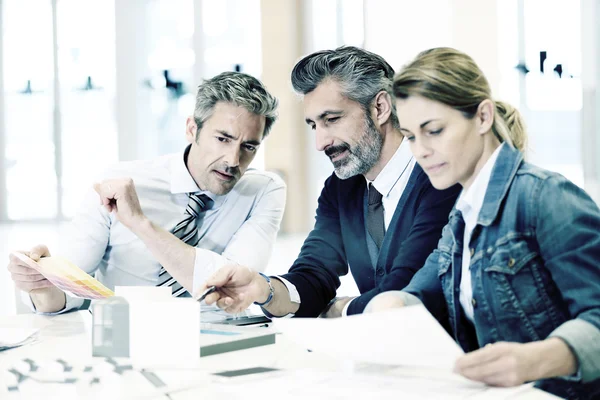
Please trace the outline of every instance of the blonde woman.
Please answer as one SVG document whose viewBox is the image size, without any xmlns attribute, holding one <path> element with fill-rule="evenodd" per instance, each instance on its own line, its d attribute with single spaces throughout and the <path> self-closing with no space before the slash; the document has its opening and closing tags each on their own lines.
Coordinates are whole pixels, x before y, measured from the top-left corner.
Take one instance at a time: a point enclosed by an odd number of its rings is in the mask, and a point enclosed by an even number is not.
<svg viewBox="0 0 600 400">
<path fill-rule="evenodd" d="M 535 380 L 537 387 L 569 399 L 600 398 L 600 210 L 585 192 L 563 177 L 525 162 L 522 153 L 526 143 L 526 132 L 519 113 L 511 106 L 493 100 L 487 80 L 473 60 L 465 54 L 451 48 L 436 48 L 421 53 L 394 78 L 394 87 L 401 130 L 410 143 L 412 152 L 436 189 L 445 189 L 459 182 L 463 188 L 436 249 L 428 258 L 425 265 L 403 291 L 379 294 L 366 307 L 372 311 L 421 303 L 444 324 L 449 326 L 455 339 L 467 353 L 456 362 L 455 370 L 466 377 L 492 385 L 511 386 Z"/>
</svg>

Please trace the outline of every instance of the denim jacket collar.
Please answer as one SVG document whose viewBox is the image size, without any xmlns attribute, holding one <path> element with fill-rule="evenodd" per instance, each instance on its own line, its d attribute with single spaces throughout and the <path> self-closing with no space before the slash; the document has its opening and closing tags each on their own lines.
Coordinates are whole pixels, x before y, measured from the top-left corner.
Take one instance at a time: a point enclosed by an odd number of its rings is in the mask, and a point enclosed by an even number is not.
<svg viewBox="0 0 600 400">
<path fill-rule="evenodd" d="M 495 219 L 499 211 L 500 206 L 507 194 L 513 180 L 523 160 L 523 156 L 521 152 L 508 144 L 504 144 L 493 168 L 491 177 L 485 197 L 484 203 L 480 212 L 477 224 L 484 226 L 489 226 Z"/>
<path fill-rule="evenodd" d="M 488 187 L 485 195 L 484 202 L 478 217 L 477 224 L 484 226 L 489 226 L 495 219 L 499 211 L 500 207 L 523 160 L 523 156 L 521 152 L 506 143 L 502 148 L 494 166 L 492 172 Z M 456 225 L 455 218 L 462 218 L 461 212 L 455 207 L 452 211 L 449 217 L 449 222 L 452 227 Z"/>
</svg>

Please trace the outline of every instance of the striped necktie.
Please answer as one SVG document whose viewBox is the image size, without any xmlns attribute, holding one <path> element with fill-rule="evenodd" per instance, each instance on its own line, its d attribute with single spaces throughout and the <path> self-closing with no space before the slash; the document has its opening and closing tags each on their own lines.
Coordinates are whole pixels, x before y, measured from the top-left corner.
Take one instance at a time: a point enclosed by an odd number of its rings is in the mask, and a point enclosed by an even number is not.
<svg viewBox="0 0 600 400">
<path fill-rule="evenodd" d="M 198 233 L 198 221 L 202 214 L 212 206 L 213 201 L 206 195 L 199 195 L 192 193 L 188 193 L 189 201 L 185 211 L 185 215 L 182 221 L 177 224 L 173 229 L 171 233 L 186 243 L 194 247 L 197 245 L 200 239 Z M 158 282 L 157 286 L 171 286 L 173 297 L 189 297 L 189 292 L 184 288 L 161 266 Z"/>
</svg>

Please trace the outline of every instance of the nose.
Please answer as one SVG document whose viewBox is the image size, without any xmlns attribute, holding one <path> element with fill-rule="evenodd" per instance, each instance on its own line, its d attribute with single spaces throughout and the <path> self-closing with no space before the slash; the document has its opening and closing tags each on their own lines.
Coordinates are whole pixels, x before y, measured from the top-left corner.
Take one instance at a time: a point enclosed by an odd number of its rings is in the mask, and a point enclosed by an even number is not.
<svg viewBox="0 0 600 400">
<path fill-rule="evenodd" d="M 332 145 L 334 141 L 332 136 L 327 133 L 326 129 L 320 128 L 317 126 L 315 129 L 316 145 L 316 149 L 319 151 L 323 151 L 328 147 Z"/>
<path fill-rule="evenodd" d="M 239 166 L 241 150 L 240 150 L 239 146 L 230 146 L 230 148 L 225 155 L 224 160 L 228 167 L 237 167 Z"/>
<path fill-rule="evenodd" d="M 417 160 L 425 160 L 433 154 L 433 149 L 429 145 L 426 140 L 414 138 L 411 144 L 411 149 L 414 155 Z"/>
</svg>

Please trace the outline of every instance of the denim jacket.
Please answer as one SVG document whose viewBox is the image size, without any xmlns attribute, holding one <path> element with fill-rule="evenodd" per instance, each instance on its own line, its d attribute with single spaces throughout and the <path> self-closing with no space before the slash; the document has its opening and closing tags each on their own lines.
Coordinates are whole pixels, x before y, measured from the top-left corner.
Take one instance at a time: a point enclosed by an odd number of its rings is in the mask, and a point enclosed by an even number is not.
<svg viewBox="0 0 600 400">
<path fill-rule="evenodd" d="M 538 381 L 536 386 L 563 397 L 574 399 L 600 398 L 600 210 L 587 194 L 562 176 L 524 162 L 521 152 L 504 145 L 494 166 L 482 208 L 469 245 L 471 256 L 470 270 L 473 291 L 474 325 L 467 321 L 459 301 L 463 244 L 464 222 L 460 211 L 453 209 L 437 248 L 404 291 L 416 296 L 443 325 L 448 326 L 455 339 L 465 351 L 471 351 L 490 343 L 504 341 L 521 343 L 542 340 L 552 336 L 562 338 L 573 351 L 578 361 L 578 371 L 572 376 Z"/>
</svg>

